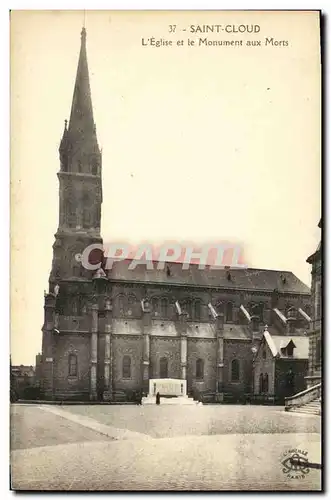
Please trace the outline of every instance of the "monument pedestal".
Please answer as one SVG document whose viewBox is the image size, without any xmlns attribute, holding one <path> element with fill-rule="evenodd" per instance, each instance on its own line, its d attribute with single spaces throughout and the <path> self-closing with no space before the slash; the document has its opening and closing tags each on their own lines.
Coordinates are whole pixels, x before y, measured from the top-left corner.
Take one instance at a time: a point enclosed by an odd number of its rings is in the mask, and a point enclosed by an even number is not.
<svg viewBox="0 0 331 500">
<path fill-rule="evenodd" d="M 199 405 L 198 401 L 193 400 L 193 398 L 187 396 L 181 397 L 183 396 L 179 396 L 177 397 L 170 397 L 172 398 L 162 397 L 160 399 L 160 405 Z M 156 397 L 154 396 L 148 396 L 143 398 L 142 399 L 142 404 L 145 405 L 156 405 Z"/>
<path fill-rule="evenodd" d="M 156 404 L 156 394 L 159 393 L 160 395 L 160 404 L 175 405 L 194 405 L 198 403 L 187 396 L 187 381 L 183 379 L 149 379 L 149 392 L 148 396 L 142 399 L 142 404 Z"/>
<path fill-rule="evenodd" d="M 149 379 L 149 396 L 156 396 L 157 393 L 159 393 L 161 397 L 164 396 L 187 396 L 187 381 L 183 379 L 163 378 L 164 379 Z"/>
</svg>

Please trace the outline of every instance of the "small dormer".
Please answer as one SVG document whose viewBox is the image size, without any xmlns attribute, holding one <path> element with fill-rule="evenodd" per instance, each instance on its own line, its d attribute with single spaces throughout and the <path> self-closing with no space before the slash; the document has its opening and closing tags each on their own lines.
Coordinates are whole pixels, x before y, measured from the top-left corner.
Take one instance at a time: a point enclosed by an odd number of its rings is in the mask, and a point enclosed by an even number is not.
<svg viewBox="0 0 331 500">
<path fill-rule="evenodd" d="M 293 357 L 293 352 L 296 347 L 292 339 L 287 343 L 287 344 L 280 347 L 280 349 L 282 356 L 291 357 Z"/>
</svg>

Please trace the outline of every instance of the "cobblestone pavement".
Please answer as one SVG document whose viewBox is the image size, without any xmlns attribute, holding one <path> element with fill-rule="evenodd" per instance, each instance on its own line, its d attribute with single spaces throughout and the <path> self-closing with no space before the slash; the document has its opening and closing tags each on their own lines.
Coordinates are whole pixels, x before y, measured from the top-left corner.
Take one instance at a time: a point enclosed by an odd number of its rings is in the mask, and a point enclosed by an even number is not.
<svg viewBox="0 0 331 500">
<path fill-rule="evenodd" d="M 287 450 L 297 448 L 308 452 L 310 462 L 321 463 L 320 446 L 320 417 L 289 414 L 274 407 L 222 406 L 189 407 L 81 406 L 68 406 L 64 407 L 12 405 L 12 448 L 11 457 L 12 485 L 13 489 L 45 490 L 243 490 L 319 490 L 321 471 L 312 468 L 300 478 L 288 478 L 283 471 L 282 461 Z"/>
<path fill-rule="evenodd" d="M 11 450 L 22 449 L 73 443 L 87 441 L 104 441 L 106 436 L 82 426 L 76 425 L 68 420 L 49 412 L 45 412 L 36 406 L 20 405 L 12 405 L 11 410 Z"/>
<path fill-rule="evenodd" d="M 140 406 L 97 406 L 93 405 L 73 406 L 68 405 L 61 408 L 78 415 L 90 417 L 104 424 L 147 434 L 155 438 L 189 435 L 210 435 L 234 433 L 293 433 L 320 432 L 321 426 L 321 417 L 311 416 L 284 412 L 284 407 L 273 407 L 249 405 L 215 405 L 193 406 L 152 405 Z"/>
</svg>

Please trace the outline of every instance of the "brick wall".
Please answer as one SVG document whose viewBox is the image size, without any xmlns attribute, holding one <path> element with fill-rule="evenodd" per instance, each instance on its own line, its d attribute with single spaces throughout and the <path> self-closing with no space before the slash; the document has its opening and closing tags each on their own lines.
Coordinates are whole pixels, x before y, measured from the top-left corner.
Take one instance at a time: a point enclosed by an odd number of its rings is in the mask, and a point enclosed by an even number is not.
<svg viewBox="0 0 331 500">
<path fill-rule="evenodd" d="M 216 339 L 188 339 L 187 348 L 188 361 L 187 368 L 187 391 L 189 392 L 197 390 L 200 391 L 204 391 L 208 390 L 212 391 L 216 391 L 216 364 L 217 346 Z M 204 375 L 203 380 L 196 380 L 196 362 L 200 357 L 204 363 Z"/>
<path fill-rule="evenodd" d="M 56 336 L 55 344 L 54 365 L 54 388 L 56 394 L 61 394 L 73 392 L 89 393 L 90 381 L 90 335 L 82 335 L 66 334 Z M 69 377 L 69 354 L 76 354 L 78 363 L 77 366 L 77 377 Z"/>
<path fill-rule="evenodd" d="M 168 358 L 168 378 L 181 378 L 180 350 L 180 337 L 171 337 L 167 338 L 155 337 L 152 336 L 150 340 L 150 378 L 160 378 L 160 359 L 164 357 Z"/>
<path fill-rule="evenodd" d="M 142 385 L 142 357 L 143 353 L 142 348 L 142 337 L 136 336 L 137 337 L 124 335 L 122 336 L 114 336 L 112 339 L 113 365 L 112 375 L 113 379 L 113 388 L 116 390 L 141 389 Z M 131 377 L 127 379 L 123 377 L 123 356 L 130 356 L 131 360 Z"/>
<path fill-rule="evenodd" d="M 250 393 L 252 390 L 252 359 L 251 342 L 236 340 L 224 340 L 224 392 L 236 394 Z M 234 359 L 239 360 L 239 381 L 237 382 L 232 381 L 231 376 L 231 366 Z"/>
</svg>

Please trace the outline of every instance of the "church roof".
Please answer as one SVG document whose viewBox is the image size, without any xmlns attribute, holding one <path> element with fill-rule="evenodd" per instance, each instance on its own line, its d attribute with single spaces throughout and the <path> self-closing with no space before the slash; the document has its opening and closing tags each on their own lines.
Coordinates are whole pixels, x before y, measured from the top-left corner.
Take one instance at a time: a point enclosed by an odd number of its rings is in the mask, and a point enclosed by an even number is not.
<svg viewBox="0 0 331 500">
<path fill-rule="evenodd" d="M 157 262 L 153 263 L 153 269 L 148 269 L 146 264 L 139 264 L 133 269 L 129 269 L 130 260 L 124 260 L 113 263 L 113 268 L 108 273 L 109 279 L 116 281 L 143 282 L 176 285 L 221 288 L 225 289 L 246 290 L 252 289 L 270 292 L 276 290 L 282 293 L 310 294 L 310 288 L 299 280 L 292 272 L 263 269 L 255 269 L 251 268 L 243 269 L 239 268 L 229 269 L 199 269 L 198 264 L 190 264 L 189 269 L 182 269 L 182 263 L 167 263 L 162 271 L 157 269 Z"/>
<path fill-rule="evenodd" d="M 308 359 L 309 342 L 309 338 L 305 336 L 297 336 L 271 335 L 267 330 L 264 334 L 265 339 L 274 357 L 289 358 L 281 352 L 281 349 L 286 348 L 288 344 L 292 343 L 294 348 L 293 355 L 293 359 Z"/>
</svg>

